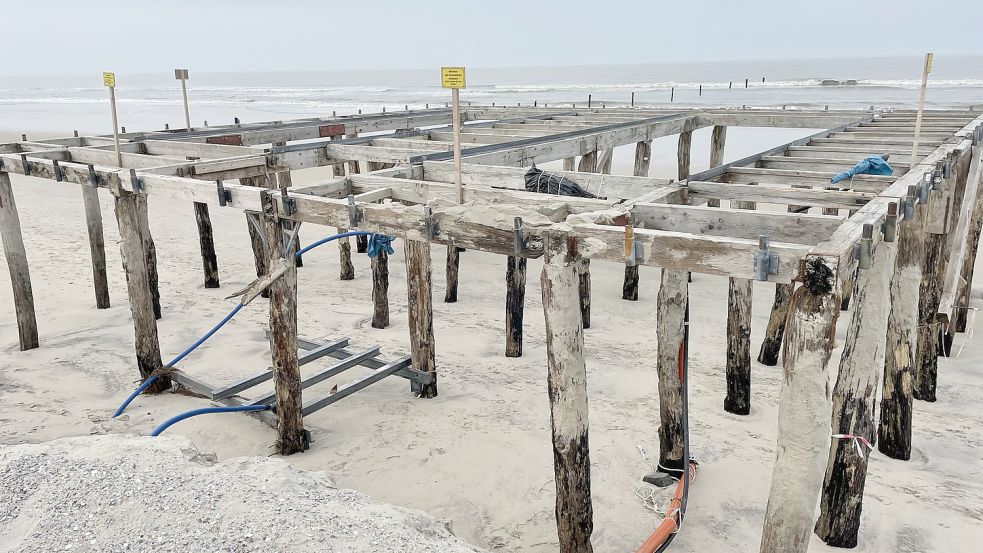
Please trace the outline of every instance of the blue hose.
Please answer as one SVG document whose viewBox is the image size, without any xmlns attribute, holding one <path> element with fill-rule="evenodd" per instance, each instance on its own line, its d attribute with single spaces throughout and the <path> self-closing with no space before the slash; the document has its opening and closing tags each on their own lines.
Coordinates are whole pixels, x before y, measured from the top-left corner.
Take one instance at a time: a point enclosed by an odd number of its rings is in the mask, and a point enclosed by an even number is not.
<svg viewBox="0 0 983 553">
<path fill-rule="evenodd" d="M 215 413 L 241 412 L 262 411 L 270 410 L 272 405 L 250 405 L 201 408 L 185 412 L 175 416 L 165 421 L 152 430 L 150 436 L 157 436 L 171 426 L 183 420 L 199 415 Z"/>
<path fill-rule="evenodd" d="M 192 352 L 221 328 L 239 312 L 244 305 L 240 303 L 216 325 L 190 346 L 168 363 L 165 367 L 172 367 Z M 368 236 L 374 233 L 362 231 L 350 231 L 323 238 L 310 244 L 296 252 L 297 257 L 310 250 L 325 243 L 346 237 L 355 236 Z M 117 417 L 122 414 L 129 404 L 148 387 L 159 378 L 156 374 L 147 378 L 137 389 L 132 392 L 113 414 L 113 418 Z M 165 425 L 160 431 L 167 427 Z"/>
<path fill-rule="evenodd" d="M 185 350 L 169 362 L 165 367 L 172 367 L 178 362 L 184 358 L 203 343 L 228 322 L 242 309 L 243 304 L 237 304 L 221 321 Z M 113 414 L 113 418 L 117 417 L 122 414 L 128 405 L 149 386 L 159 378 L 157 375 L 152 375 L 145 380 L 134 392 L 132 392 Z"/>
<path fill-rule="evenodd" d="M 351 231 L 323 238 L 308 245 L 296 252 L 295 256 L 299 256 L 312 249 L 325 243 L 333 241 L 342 238 L 354 236 L 368 236 L 374 234 L 370 232 L 360 231 Z"/>
</svg>

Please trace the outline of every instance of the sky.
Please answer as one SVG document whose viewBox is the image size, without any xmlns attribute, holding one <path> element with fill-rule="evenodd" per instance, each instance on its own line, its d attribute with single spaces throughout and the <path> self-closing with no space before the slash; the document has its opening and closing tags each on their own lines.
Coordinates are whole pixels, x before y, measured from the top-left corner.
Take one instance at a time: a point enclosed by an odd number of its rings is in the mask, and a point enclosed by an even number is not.
<svg viewBox="0 0 983 553">
<path fill-rule="evenodd" d="M 932 50 L 941 55 L 983 55 L 978 29 L 983 16 L 983 2 L 973 1 L 935 6 L 923 0 L 822 0 L 817 2 L 758 0 L 696 0 L 680 1 L 634 0 L 471 0 L 278 0 L 2 0 L 4 28 L 0 36 L 6 54 L 0 82 L 13 75 L 76 74 L 112 70 L 133 73 L 155 73 L 182 66 L 209 72 L 414 69 L 451 65 L 478 67 L 561 66 L 778 59 L 909 56 Z"/>
</svg>

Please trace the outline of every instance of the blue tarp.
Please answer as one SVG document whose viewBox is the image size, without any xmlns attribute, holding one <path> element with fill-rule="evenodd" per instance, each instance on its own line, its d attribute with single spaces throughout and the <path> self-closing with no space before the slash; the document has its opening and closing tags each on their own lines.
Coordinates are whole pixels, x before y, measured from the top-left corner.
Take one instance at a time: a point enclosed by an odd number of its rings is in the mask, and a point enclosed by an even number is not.
<svg viewBox="0 0 983 553">
<path fill-rule="evenodd" d="M 873 155 L 863 159 L 850 169 L 836 175 L 831 179 L 831 183 L 835 184 L 848 179 L 858 174 L 885 175 L 892 175 L 892 169 L 888 163 L 879 156 Z"/>
</svg>

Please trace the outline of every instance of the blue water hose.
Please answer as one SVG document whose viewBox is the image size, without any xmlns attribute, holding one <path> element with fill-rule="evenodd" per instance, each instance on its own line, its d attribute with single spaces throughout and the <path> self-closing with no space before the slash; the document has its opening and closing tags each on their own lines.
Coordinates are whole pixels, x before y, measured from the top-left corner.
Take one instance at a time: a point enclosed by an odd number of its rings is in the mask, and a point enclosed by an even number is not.
<svg viewBox="0 0 983 553">
<path fill-rule="evenodd" d="M 267 405 L 250 405 L 200 408 L 182 413 L 168 419 L 153 429 L 149 436 L 158 436 L 172 425 L 189 418 L 200 415 L 216 413 L 241 412 L 264 411 L 272 409 L 272 405 Z"/>
<path fill-rule="evenodd" d="M 375 233 L 363 231 L 350 231 L 326 237 L 307 245 L 294 254 L 298 257 L 316 247 L 329 242 L 342 238 L 356 236 L 369 236 Z"/>
<path fill-rule="evenodd" d="M 190 346 L 164 366 L 172 367 L 187 356 L 208 339 L 227 323 L 242 309 L 243 304 L 239 303 L 221 321 Z M 310 244 L 296 252 L 297 257 L 323 244 L 342 238 L 354 236 L 369 236 L 374 233 L 363 231 L 350 231 L 323 238 Z M 137 389 L 132 392 L 113 414 L 113 418 L 117 417 L 122 414 L 131 402 L 160 377 L 156 375 L 151 375 Z"/>
<path fill-rule="evenodd" d="M 197 348 L 233 318 L 242 308 L 243 304 L 237 304 L 222 320 L 195 342 L 181 353 L 169 362 L 165 367 L 172 367 Z M 113 414 L 113 418 L 121 415 L 129 404 L 148 387 L 159 378 L 157 375 L 152 375 L 145 380 L 134 392 L 132 392 Z"/>
</svg>

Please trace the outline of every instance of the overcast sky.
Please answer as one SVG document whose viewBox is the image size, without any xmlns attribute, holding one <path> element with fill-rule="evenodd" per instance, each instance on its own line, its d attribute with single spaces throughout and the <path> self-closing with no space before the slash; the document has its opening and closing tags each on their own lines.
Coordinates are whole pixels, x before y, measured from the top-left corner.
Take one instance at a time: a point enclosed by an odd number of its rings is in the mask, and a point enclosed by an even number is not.
<svg viewBox="0 0 983 553">
<path fill-rule="evenodd" d="M 936 4 L 922 0 L 821 0 L 813 2 L 790 0 L 691 0 L 670 2 L 651 0 L 457 0 L 278 0 L 3 0 L 3 30 L 0 34 L 5 53 L 0 85 L 5 75 L 87 73 L 109 69 L 133 73 L 154 73 L 186 65 L 200 71 L 245 71 L 422 68 L 459 64 L 474 67 L 643 63 L 911 55 L 933 50 L 940 55 L 983 54 L 980 26 L 983 21 L 983 0 Z"/>
</svg>

